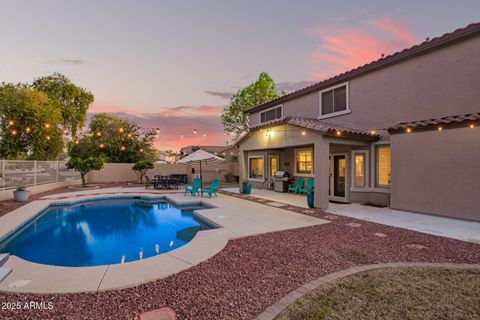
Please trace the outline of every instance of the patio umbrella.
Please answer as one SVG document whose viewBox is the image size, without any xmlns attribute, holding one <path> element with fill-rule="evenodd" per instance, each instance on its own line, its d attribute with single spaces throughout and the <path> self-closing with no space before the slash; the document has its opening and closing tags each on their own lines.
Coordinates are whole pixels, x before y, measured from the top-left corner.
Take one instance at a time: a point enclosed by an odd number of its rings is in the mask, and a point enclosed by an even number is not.
<svg viewBox="0 0 480 320">
<path fill-rule="evenodd" d="M 177 163 L 182 164 L 188 165 L 189 164 L 195 167 L 199 166 L 200 171 L 201 187 L 203 187 L 202 174 L 202 164 L 204 165 L 220 163 L 225 161 L 226 160 L 222 158 L 212 154 L 200 149 L 199 149 L 194 152 L 183 158 L 177 161 Z"/>
</svg>

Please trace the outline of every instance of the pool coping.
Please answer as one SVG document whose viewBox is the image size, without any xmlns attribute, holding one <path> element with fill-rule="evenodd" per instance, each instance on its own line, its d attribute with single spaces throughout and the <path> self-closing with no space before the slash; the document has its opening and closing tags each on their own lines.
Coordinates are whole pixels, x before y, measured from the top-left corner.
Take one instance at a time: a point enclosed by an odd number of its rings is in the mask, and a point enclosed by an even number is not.
<svg viewBox="0 0 480 320">
<path fill-rule="evenodd" d="M 159 194 L 146 192 L 120 192 L 116 194 L 92 194 L 68 198 L 35 200 L 1 217 L 0 218 L 0 237 L 2 241 L 32 221 L 51 207 L 92 200 L 140 197 L 147 200 L 165 200 L 179 206 L 200 204 L 208 208 L 193 211 L 199 217 L 218 228 L 199 231 L 191 241 L 183 246 L 168 252 L 141 260 L 103 266 L 81 267 L 64 267 L 38 264 L 11 255 L 4 265 L 14 270 L 0 283 L 0 291 L 39 293 L 59 293 L 92 292 L 126 288 L 169 276 L 196 265 L 220 252 L 227 244 L 230 239 L 276 231 L 323 224 L 329 221 L 292 212 L 278 208 L 271 208 L 225 195 L 221 195 L 217 198 L 195 198 L 178 193 Z M 261 206 L 261 213 L 254 210 L 243 210 L 235 203 L 240 200 L 247 207 Z M 15 287 L 8 286 L 19 280 L 32 280 L 27 285 Z"/>
</svg>

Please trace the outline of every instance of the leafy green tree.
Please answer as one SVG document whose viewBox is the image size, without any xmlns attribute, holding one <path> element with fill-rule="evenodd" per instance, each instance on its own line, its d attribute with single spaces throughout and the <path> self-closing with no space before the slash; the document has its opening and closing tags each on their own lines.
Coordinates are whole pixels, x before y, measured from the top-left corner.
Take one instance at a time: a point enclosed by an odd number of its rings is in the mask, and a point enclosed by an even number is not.
<svg viewBox="0 0 480 320">
<path fill-rule="evenodd" d="M 59 73 L 54 73 L 53 75 L 42 77 L 37 79 L 33 82 L 32 87 L 45 93 L 51 99 L 53 104 L 61 110 L 63 129 L 71 132 L 72 138 L 76 135 L 79 128 L 83 126 L 86 120 L 86 116 L 89 105 L 94 101 L 94 97 L 91 92 L 74 84 L 65 76 Z"/>
<path fill-rule="evenodd" d="M 233 96 L 228 106 L 224 110 L 221 117 L 225 132 L 233 134 L 236 139 L 248 130 L 248 115 L 244 112 L 256 106 L 272 100 L 278 98 L 278 95 L 275 83 L 271 77 L 266 73 L 262 72 L 257 80 L 253 83 L 239 91 Z"/>
<path fill-rule="evenodd" d="M 132 168 L 132 170 L 140 173 L 140 183 L 142 183 L 143 179 L 143 178 L 146 174 L 147 171 L 154 168 L 154 164 L 152 161 L 148 160 L 140 160 L 139 162 L 138 160 Z"/>
<path fill-rule="evenodd" d="M 102 157 L 98 157 L 90 156 L 84 158 L 76 156 L 69 159 L 66 165 L 68 169 L 72 169 L 80 173 L 82 182 L 82 186 L 85 187 L 86 185 L 86 174 L 91 171 L 97 171 L 102 169 L 104 165 L 104 161 Z"/>
<path fill-rule="evenodd" d="M 115 163 L 134 163 L 140 160 L 148 160 L 155 161 L 159 155 L 152 145 L 156 135 L 155 129 L 144 129 L 133 123 L 108 114 L 97 114 L 90 122 L 89 131 L 79 139 L 70 143 L 70 156 L 73 157 L 84 154 L 88 154 L 96 156 L 103 156 L 108 162 Z"/>
<path fill-rule="evenodd" d="M 18 159 L 49 160 L 56 159 L 63 149 L 63 141 L 61 129 L 61 113 L 52 103 L 48 98 L 46 94 L 22 84 L 15 85 L 2 83 L 0 87 L 0 157 L 8 159 Z"/>
</svg>

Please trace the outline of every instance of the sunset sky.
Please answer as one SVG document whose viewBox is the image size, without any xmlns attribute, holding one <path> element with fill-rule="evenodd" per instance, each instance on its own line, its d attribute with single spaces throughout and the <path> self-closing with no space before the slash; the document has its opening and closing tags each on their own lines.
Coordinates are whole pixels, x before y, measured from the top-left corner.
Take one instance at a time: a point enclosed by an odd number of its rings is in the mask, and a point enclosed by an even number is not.
<svg viewBox="0 0 480 320">
<path fill-rule="evenodd" d="M 36 77 L 60 72 L 94 93 L 96 99 L 89 112 L 109 112 L 137 122 L 145 127 L 160 127 L 161 133 L 156 145 L 158 149 L 177 148 L 187 145 L 222 145 L 226 143 L 219 116 L 234 92 L 255 80 L 260 72 L 267 71 L 281 88 L 289 92 L 378 58 L 383 54 L 388 54 L 423 41 L 427 37 L 434 37 L 480 20 L 480 1 L 282 1 L 276 0 L 266 1 L 93 1 L 10 1 L 0 0 L 0 82 L 30 82 Z M 198 129 L 198 135 L 193 135 L 193 129 Z"/>
</svg>

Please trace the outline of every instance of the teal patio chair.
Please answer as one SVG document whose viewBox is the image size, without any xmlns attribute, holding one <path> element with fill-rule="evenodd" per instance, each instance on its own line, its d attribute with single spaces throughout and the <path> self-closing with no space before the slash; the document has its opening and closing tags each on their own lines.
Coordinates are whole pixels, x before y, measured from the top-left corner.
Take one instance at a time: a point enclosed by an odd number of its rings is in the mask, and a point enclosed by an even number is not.
<svg viewBox="0 0 480 320">
<path fill-rule="evenodd" d="M 201 179 L 199 178 L 195 178 L 192 185 L 190 186 L 185 186 L 184 193 L 185 196 L 187 193 L 191 193 L 192 196 L 195 196 L 197 193 L 200 194 L 200 191 L 199 191 L 201 184 Z"/>
<path fill-rule="evenodd" d="M 302 177 L 298 177 L 296 180 L 295 184 L 289 184 L 288 189 L 288 193 L 292 192 L 291 191 L 297 194 L 298 193 L 299 193 L 301 187 L 303 187 L 304 182 L 304 178 Z"/>
<path fill-rule="evenodd" d="M 311 177 L 307 179 L 306 185 L 304 189 L 303 186 L 300 187 L 299 192 L 301 194 L 306 194 L 312 190 L 313 190 L 314 186 L 314 179 L 315 178 Z"/>
<path fill-rule="evenodd" d="M 217 198 L 217 191 L 220 184 L 219 180 L 216 178 L 214 179 L 213 179 L 209 187 L 203 188 L 201 190 L 201 194 L 203 198 L 203 193 L 207 193 L 211 199 L 213 193 Z"/>
</svg>

